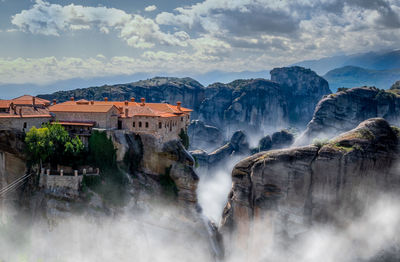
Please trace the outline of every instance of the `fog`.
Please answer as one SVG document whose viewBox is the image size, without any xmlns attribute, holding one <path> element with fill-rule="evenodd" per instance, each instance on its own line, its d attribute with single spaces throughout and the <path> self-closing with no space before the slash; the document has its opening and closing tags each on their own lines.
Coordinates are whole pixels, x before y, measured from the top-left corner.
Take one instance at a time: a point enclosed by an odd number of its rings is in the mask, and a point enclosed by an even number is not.
<svg viewBox="0 0 400 262">
<path fill-rule="evenodd" d="M 85 262 L 114 261 L 213 261 L 208 240 L 200 223 L 193 223 L 172 207 L 157 206 L 139 213 L 129 208 L 117 216 L 71 216 L 61 220 L 55 225 L 50 224 L 45 220 L 32 221 L 19 217 L 3 222 L 0 227 L 0 262 L 23 261 L 81 261 Z M 348 223 L 337 225 L 316 225 L 305 228 L 305 232 L 291 239 L 279 235 L 264 221 L 247 241 L 248 249 L 243 246 L 233 246 L 232 253 L 228 253 L 225 261 L 231 262 L 242 261 L 269 261 L 273 262 L 286 261 L 306 262 L 394 261 L 400 261 L 400 204 L 398 196 L 382 194 L 368 205 L 364 213 L 354 219 L 347 219 Z M 203 198 L 204 211 L 212 215 L 223 203 L 211 207 L 207 207 L 213 200 Z M 211 186 L 210 194 L 216 193 L 215 187 Z M 386 252 L 397 255 L 389 258 Z"/>
</svg>

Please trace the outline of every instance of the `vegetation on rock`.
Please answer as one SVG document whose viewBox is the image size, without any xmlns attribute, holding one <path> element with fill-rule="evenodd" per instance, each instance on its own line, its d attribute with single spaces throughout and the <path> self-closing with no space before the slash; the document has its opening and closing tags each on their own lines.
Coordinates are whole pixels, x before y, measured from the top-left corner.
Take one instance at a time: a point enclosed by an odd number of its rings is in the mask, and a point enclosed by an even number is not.
<svg viewBox="0 0 400 262">
<path fill-rule="evenodd" d="M 66 130 L 60 124 L 47 124 L 40 128 L 32 127 L 27 133 L 25 138 L 27 155 L 30 165 L 45 163 L 49 163 L 53 166 L 58 164 L 75 165 L 79 163 L 84 157 L 85 149 L 81 140 L 77 137 L 71 138 Z"/>
</svg>

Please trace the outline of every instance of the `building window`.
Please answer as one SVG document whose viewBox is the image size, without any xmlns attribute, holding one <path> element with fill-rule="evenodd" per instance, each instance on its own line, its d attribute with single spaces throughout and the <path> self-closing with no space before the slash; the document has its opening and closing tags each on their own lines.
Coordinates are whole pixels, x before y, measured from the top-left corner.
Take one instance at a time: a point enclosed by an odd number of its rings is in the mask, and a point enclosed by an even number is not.
<svg viewBox="0 0 400 262">
<path fill-rule="evenodd" d="M 133 122 L 133 126 L 135 129 L 136 125 L 136 122 Z"/>
<path fill-rule="evenodd" d="M 27 124 L 28 123 L 24 122 L 23 127 L 25 130 L 27 128 Z"/>
<path fill-rule="evenodd" d="M 142 122 L 139 122 L 139 128 L 143 127 L 142 126 Z"/>
<path fill-rule="evenodd" d="M 162 127 L 162 123 L 160 121 L 159 123 L 159 129 L 163 128 Z"/>
<path fill-rule="evenodd" d="M 182 123 L 184 118 L 182 117 L 181 117 L 181 121 Z"/>
<path fill-rule="evenodd" d="M 145 124 L 146 129 L 147 128 L 149 127 L 149 123 L 147 121 Z"/>
</svg>

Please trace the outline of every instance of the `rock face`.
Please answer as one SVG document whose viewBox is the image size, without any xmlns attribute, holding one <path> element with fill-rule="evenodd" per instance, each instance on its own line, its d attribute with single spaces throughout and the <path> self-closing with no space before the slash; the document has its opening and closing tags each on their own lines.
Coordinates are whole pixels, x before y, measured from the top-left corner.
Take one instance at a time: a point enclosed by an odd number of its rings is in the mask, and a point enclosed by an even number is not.
<svg viewBox="0 0 400 262">
<path fill-rule="evenodd" d="M 233 156 L 248 155 L 250 151 L 249 150 L 249 146 L 246 135 L 243 131 L 236 131 L 233 135 L 231 139 L 228 143 L 209 154 L 202 150 L 191 151 L 192 156 L 195 158 L 200 166 L 207 169 L 211 167 L 216 167 L 220 163 L 225 161 Z"/>
<path fill-rule="evenodd" d="M 283 150 L 279 150 L 259 153 L 243 160 L 236 165 L 232 172 L 233 185 L 223 215 L 222 229 L 228 239 L 225 243 L 238 242 L 244 244 L 252 243 L 252 232 L 257 232 L 259 225 L 272 230 L 273 234 L 284 235 L 291 238 L 302 232 L 301 228 L 314 224 L 331 222 L 340 224 L 344 220 L 353 218 L 362 209 L 364 204 L 373 199 L 378 191 L 383 189 L 387 192 L 398 189 L 400 180 L 396 163 L 399 159 L 399 144 L 400 134 L 396 128 L 392 128 L 384 119 L 377 118 L 364 121 L 356 128 L 337 137 L 320 147 L 313 145 Z"/>
<path fill-rule="evenodd" d="M 26 174 L 26 160 L 24 154 L 24 135 L 22 132 L 15 130 L 0 130 L 0 189 L 3 189 Z M 0 206 L 1 204 L 1 198 L 0 200 Z"/>
<path fill-rule="evenodd" d="M 219 146 L 224 139 L 222 132 L 218 128 L 208 125 L 203 122 L 199 120 L 192 120 L 188 128 L 188 133 L 190 144 L 190 149 L 201 149 L 206 150 L 210 148 L 215 148 Z"/>
<path fill-rule="evenodd" d="M 282 130 L 277 132 L 276 132 L 271 135 L 268 135 L 260 139 L 259 144 L 258 142 L 258 147 L 254 148 L 251 149 L 251 153 L 254 154 L 263 151 L 267 151 L 273 149 L 279 149 L 291 146 L 293 144 L 294 140 L 294 135 L 287 130 Z"/>
<path fill-rule="evenodd" d="M 220 83 L 209 86 L 206 90 L 206 98 L 201 105 L 199 109 L 199 119 L 225 130 L 228 134 L 232 134 L 232 131 L 246 128 L 247 132 L 256 132 L 262 129 L 271 127 L 271 125 L 279 127 L 288 125 L 288 107 L 285 95 L 279 84 L 263 79 L 255 79 L 253 80 L 237 80 L 225 85 Z"/>
<path fill-rule="evenodd" d="M 132 97 L 139 99 L 143 97 L 149 102 L 167 102 L 173 104 L 180 100 L 183 106 L 194 110 L 191 116 L 192 119 L 202 120 L 205 124 L 214 126 L 230 135 L 236 130 L 245 129 L 249 133 L 267 130 L 271 132 L 284 128 L 290 125 L 299 125 L 303 127 L 311 120 L 314 107 L 323 96 L 330 93 L 327 82 L 310 70 L 299 67 L 290 67 L 271 70 L 272 81 L 261 79 L 237 80 L 227 84 L 217 83 L 204 87 L 196 81 L 190 78 L 181 78 L 159 77 L 127 84 L 109 86 L 93 87 L 68 91 L 57 92 L 53 94 L 38 96 L 49 100 L 56 99 L 61 102 L 68 100 L 72 97 L 76 99 L 101 100 L 107 97 L 111 100 L 128 100 Z"/>
<path fill-rule="evenodd" d="M 194 159 L 185 149 L 180 141 L 174 140 L 164 143 L 160 143 L 156 138 L 151 135 L 137 135 L 130 133 L 126 133 L 122 132 L 112 132 L 112 139 L 118 150 L 117 161 L 121 162 L 125 162 L 130 173 L 135 177 L 139 172 L 141 177 L 145 177 L 150 184 L 155 187 L 160 187 L 159 182 L 162 177 L 167 176 L 167 179 L 172 179 L 177 188 L 178 199 L 184 206 L 193 207 L 197 206 L 197 198 L 196 191 L 199 178 L 194 171 Z M 149 180 L 155 180 L 150 183 Z"/>
<path fill-rule="evenodd" d="M 307 123 L 312 117 L 316 105 L 323 96 L 331 93 L 328 82 L 311 70 L 295 66 L 297 67 L 276 68 L 271 71 L 271 80 L 281 85 L 285 92 L 287 99 L 290 123 L 297 124 Z"/>
<path fill-rule="evenodd" d="M 306 130 L 296 141 L 297 145 L 307 144 L 316 138 L 329 138 L 356 127 L 359 123 L 367 119 L 375 117 L 381 117 L 393 124 L 400 123 L 400 96 L 390 92 L 370 87 L 359 87 L 339 92 L 328 96 L 321 100 L 316 107 L 314 115 Z"/>
<path fill-rule="evenodd" d="M 398 81 L 397 81 L 392 85 L 390 89 L 392 90 L 399 89 L 400 89 L 400 80 Z"/>
</svg>

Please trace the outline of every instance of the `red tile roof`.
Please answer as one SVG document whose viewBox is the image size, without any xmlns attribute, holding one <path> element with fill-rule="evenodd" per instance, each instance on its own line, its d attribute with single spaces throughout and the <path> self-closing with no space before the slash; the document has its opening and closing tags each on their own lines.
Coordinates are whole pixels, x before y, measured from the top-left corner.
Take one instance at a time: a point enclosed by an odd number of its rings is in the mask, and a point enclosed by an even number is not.
<svg viewBox="0 0 400 262">
<path fill-rule="evenodd" d="M 121 117 L 126 118 L 125 110 L 128 109 L 128 117 L 138 116 L 161 117 L 174 117 L 190 113 L 193 110 L 181 107 L 179 111 L 178 106 L 165 103 L 146 103 L 143 105 L 140 103 L 128 101 L 88 101 L 83 99 L 76 101 L 69 101 L 49 107 L 51 112 L 108 112 L 107 108 L 114 106 L 118 109 Z"/>
<path fill-rule="evenodd" d="M 18 97 L 11 100 L 10 101 L 17 105 L 33 105 L 33 100 L 34 96 L 28 95 L 24 95 L 19 97 Z M 47 106 L 50 105 L 50 101 L 46 100 L 41 98 L 35 97 L 35 104 L 39 105 L 43 105 Z"/>
<path fill-rule="evenodd" d="M 63 103 L 54 105 L 49 108 L 50 112 L 83 112 L 102 113 L 106 113 L 116 107 L 112 104 L 108 105 L 99 105 L 93 104 L 95 105 L 87 104 L 76 104 L 76 101 L 74 105 L 69 103 L 67 104 Z"/>
<path fill-rule="evenodd" d="M 9 108 L 11 101 L 9 100 L 0 100 L 0 108 Z"/>
</svg>

